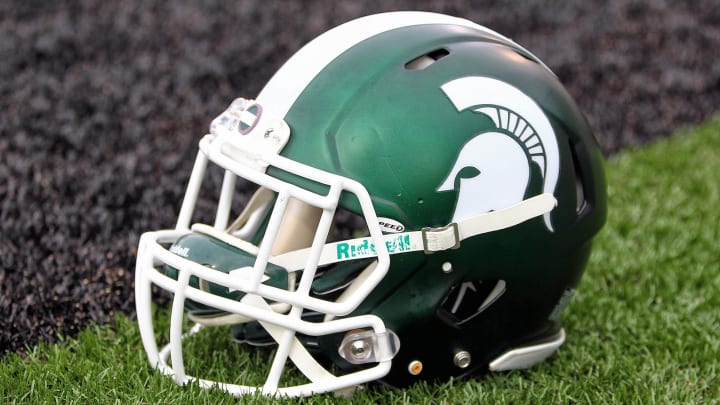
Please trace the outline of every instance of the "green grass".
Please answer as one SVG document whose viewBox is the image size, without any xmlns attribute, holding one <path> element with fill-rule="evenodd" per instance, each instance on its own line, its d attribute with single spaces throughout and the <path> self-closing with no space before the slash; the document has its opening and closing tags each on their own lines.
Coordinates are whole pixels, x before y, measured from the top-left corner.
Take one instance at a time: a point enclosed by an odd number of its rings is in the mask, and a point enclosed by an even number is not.
<svg viewBox="0 0 720 405">
<path fill-rule="evenodd" d="M 371 389 L 358 392 L 352 400 L 359 403 L 570 403 L 615 404 L 720 403 L 720 117 L 698 128 L 679 132 L 672 138 L 638 150 L 627 151 L 611 159 L 607 164 L 610 209 L 608 223 L 600 237 L 575 301 L 569 307 L 564 318 L 568 341 L 553 359 L 530 370 L 438 385 L 422 385 L 406 390 Z M 218 391 L 205 391 L 195 387 L 178 388 L 169 379 L 149 370 L 135 323 L 120 317 L 114 325 L 89 328 L 76 339 L 67 339 L 57 344 L 35 346 L 25 355 L 8 355 L 0 364 L 0 398 L 2 402 L 53 403 L 147 403 L 170 402 L 184 403 L 235 402 L 232 398 Z M 261 351 L 250 354 L 239 344 L 224 354 L 197 346 L 188 349 L 204 355 L 205 364 L 190 364 L 195 370 L 206 368 L 217 377 L 230 377 L 234 372 L 247 374 L 256 379 L 263 374 L 242 364 L 259 366 L 268 361 L 268 354 Z M 306 403 L 335 403 L 341 400 L 329 394 L 298 401 Z M 225 346 L 228 338 L 210 333 L 199 342 Z M 237 366 L 227 374 L 214 365 L 229 362 Z M 269 400 L 255 397 L 242 401 L 263 403 Z"/>
</svg>

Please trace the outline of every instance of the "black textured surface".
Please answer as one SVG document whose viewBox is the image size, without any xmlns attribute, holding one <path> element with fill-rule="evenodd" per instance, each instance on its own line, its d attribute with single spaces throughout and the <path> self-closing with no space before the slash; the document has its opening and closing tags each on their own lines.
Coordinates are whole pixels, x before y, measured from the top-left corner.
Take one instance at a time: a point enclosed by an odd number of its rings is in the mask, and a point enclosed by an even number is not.
<svg viewBox="0 0 720 405">
<path fill-rule="evenodd" d="M 133 314 L 133 265 L 140 232 L 173 225 L 199 140 L 210 120 L 236 96 L 253 97 L 282 62 L 307 41 L 328 28 L 357 16 L 385 10 L 422 9 L 463 16 L 506 34 L 533 51 L 555 71 L 585 111 L 606 154 L 668 134 L 674 127 L 701 122 L 720 106 L 720 9 L 716 1 L 574 1 L 570 2 L 438 1 L 203 1 L 83 1 L 32 1 L 0 2 L 0 354 L 41 340 L 54 341 L 59 334 L 72 335 L 91 322 L 106 323 L 117 313 Z"/>
</svg>

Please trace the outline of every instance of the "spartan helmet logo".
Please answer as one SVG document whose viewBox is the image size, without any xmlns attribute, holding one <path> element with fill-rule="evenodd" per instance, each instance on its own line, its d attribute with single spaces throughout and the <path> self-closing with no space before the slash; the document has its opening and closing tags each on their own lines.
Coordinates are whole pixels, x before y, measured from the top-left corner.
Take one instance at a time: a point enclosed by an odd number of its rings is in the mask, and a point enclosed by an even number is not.
<svg viewBox="0 0 720 405">
<path fill-rule="evenodd" d="M 554 193 L 559 173 L 559 152 L 554 130 L 542 110 L 531 98 L 515 87 L 499 80 L 486 77 L 464 77 L 445 83 L 441 88 L 459 112 L 472 107 L 477 112 L 491 118 L 497 129 L 478 134 L 463 146 L 449 174 L 436 191 L 449 191 L 457 189 L 459 194 L 452 220 L 456 222 L 475 215 L 508 207 L 523 201 L 530 180 L 531 164 L 537 164 L 543 177 L 543 193 Z M 543 217 L 548 230 L 554 230 L 548 213 Z"/>
</svg>

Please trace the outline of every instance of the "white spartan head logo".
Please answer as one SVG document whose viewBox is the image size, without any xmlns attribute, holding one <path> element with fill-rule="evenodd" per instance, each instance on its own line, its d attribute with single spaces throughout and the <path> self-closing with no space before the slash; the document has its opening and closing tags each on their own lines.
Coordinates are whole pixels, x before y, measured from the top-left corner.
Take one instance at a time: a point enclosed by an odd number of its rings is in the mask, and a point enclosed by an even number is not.
<svg viewBox="0 0 720 405">
<path fill-rule="evenodd" d="M 522 201 L 530 181 L 531 163 L 537 163 L 543 178 L 543 192 L 553 194 L 559 175 L 559 155 L 557 142 L 553 128 L 542 110 L 531 98 L 515 87 L 499 80 L 486 77 L 463 77 L 444 84 L 441 88 L 459 112 L 472 107 L 475 112 L 486 115 L 492 120 L 498 131 L 489 131 L 478 134 L 463 146 L 449 174 L 436 191 L 450 191 L 455 189 L 456 180 L 462 169 L 471 168 L 473 177 L 459 179 L 458 198 L 452 220 L 456 222 L 480 214 L 509 207 Z M 549 213 L 543 217 L 548 230 L 553 231 Z"/>
</svg>

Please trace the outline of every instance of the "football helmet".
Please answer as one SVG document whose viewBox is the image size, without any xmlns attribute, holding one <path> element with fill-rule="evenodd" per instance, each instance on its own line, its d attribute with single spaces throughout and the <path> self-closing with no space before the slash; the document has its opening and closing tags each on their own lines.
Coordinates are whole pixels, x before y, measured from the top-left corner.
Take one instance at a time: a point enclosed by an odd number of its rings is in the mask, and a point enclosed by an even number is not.
<svg viewBox="0 0 720 405">
<path fill-rule="evenodd" d="M 577 287 L 589 256 L 593 238 L 606 221 L 606 191 L 601 154 L 585 118 L 551 70 L 526 49 L 498 33 L 464 19 L 427 12 L 391 12 L 354 19 L 319 36 L 293 55 L 275 74 L 255 99 L 238 98 L 214 120 L 201 142 L 175 229 L 143 233 L 139 243 L 136 271 L 137 315 L 144 347 L 151 364 L 180 384 L 197 381 L 202 387 L 216 386 L 236 395 L 258 392 L 269 395 L 298 396 L 348 389 L 375 379 L 394 387 L 479 373 L 524 368 L 546 359 L 565 341 L 559 317 Z M 263 384 L 243 382 L 244 373 L 234 369 L 236 380 L 217 382 L 187 371 L 183 339 L 199 339 L 200 329 L 225 326 L 234 339 L 249 345 L 275 347 Z M 216 166 L 224 173 L 211 225 L 197 222 L 196 204 L 209 167 Z M 171 293 L 168 340 L 159 346 L 153 325 L 152 285 Z M 258 190 L 241 208 L 238 201 L 250 184 Z M 283 371 L 292 363 L 299 378 L 288 382 Z"/>
</svg>

